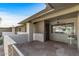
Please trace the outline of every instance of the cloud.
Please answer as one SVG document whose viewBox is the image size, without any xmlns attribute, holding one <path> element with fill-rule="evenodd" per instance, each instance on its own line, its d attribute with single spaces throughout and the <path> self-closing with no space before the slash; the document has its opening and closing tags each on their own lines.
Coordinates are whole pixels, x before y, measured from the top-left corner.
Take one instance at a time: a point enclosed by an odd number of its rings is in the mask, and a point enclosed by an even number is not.
<svg viewBox="0 0 79 59">
<path fill-rule="evenodd" d="M 5 12 L 0 12 L 0 19 L 1 17 L 0 23 L 0 27 L 12 27 L 13 25 L 17 25 L 17 23 L 21 21 L 26 18 L 27 18 L 27 16 L 19 15 L 15 15 Z"/>
</svg>

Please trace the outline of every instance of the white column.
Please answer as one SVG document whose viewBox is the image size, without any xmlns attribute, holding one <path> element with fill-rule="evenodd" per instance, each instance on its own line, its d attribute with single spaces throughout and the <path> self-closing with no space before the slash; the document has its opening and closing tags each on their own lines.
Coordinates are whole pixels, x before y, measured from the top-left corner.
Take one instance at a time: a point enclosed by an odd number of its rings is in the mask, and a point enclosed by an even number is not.
<svg viewBox="0 0 79 59">
<path fill-rule="evenodd" d="M 15 27 L 12 27 L 12 32 L 15 33 Z"/>
<path fill-rule="evenodd" d="M 27 29 L 28 37 L 28 41 L 32 41 L 33 39 L 33 24 L 31 23 L 27 23 Z"/>
<path fill-rule="evenodd" d="M 79 14 L 78 12 L 77 19 L 77 46 L 79 50 Z"/>
</svg>

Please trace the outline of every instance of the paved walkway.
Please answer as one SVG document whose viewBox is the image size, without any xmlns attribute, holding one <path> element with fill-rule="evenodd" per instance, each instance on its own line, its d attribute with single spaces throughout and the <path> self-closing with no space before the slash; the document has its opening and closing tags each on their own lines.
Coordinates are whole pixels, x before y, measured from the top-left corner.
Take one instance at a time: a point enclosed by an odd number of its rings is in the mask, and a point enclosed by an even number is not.
<svg viewBox="0 0 79 59">
<path fill-rule="evenodd" d="M 0 56 L 4 56 L 4 49 L 3 45 L 0 45 Z"/>
</svg>

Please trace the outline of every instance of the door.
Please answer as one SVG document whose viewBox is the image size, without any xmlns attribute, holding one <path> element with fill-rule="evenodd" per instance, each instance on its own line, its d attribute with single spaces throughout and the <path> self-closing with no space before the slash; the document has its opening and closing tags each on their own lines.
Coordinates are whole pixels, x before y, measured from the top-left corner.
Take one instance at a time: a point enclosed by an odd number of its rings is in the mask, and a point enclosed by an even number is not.
<svg viewBox="0 0 79 59">
<path fill-rule="evenodd" d="M 45 24 L 45 41 L 48 41 L 49 39 L 49 23 L 47 21 Z"/>
</svg>

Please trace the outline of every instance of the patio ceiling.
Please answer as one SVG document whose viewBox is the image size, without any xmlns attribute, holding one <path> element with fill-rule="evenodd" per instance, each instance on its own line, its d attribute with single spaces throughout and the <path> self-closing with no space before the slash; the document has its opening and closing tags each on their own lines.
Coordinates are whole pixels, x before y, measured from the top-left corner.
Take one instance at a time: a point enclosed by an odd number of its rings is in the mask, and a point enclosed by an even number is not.
<svg viewBox="0 0 79 59">
<path fill-rule="evenodd" d="M 50 7 L 55 9 L 56 10 L 60 9 L 65 8 L 71 5 L 75 5 L 75 3 L 48 3 L 48 4 Z"/>
</svg>

